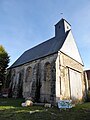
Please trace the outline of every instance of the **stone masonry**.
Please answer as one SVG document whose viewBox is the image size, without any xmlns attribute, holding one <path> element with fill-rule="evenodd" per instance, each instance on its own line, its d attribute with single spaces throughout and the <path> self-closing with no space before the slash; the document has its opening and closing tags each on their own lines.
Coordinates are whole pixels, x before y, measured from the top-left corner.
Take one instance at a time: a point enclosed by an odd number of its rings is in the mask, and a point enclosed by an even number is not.
<svg viewBox="0 0 90 120">
<path fill-rule="evenodd" d="M 11 81 L 12 91 L 13 94 L 11 95 L 14 97 L 19 97 L 20 95 L 20 91 L 22 91 L 22 93 L 21 93 L 24 98 L 31 97 L 36 101 L 39 102 L 45 102 L 54 103 L 61 99 L 71 99 L 70 92 L 69 74 L 69 68 L 73 69 L 80 72 L 82 77 L 82 89 L 83 95 L 85 94 L 84 91 L 85 89 L 83 79 L 83 66 L 79 63 L 71 58 L 67 56 L 61 52 L 58 52 L 58 54 L 51 55 L 37 60 L 31 62 L 18 67 L 12 69 Z M 82 98 L 78 99 L 81 100 L 81 99 Z"/>
<path fill-rule="evenodd" d="M 36 101 L 45 102 L 55 102 L 55 88 L 56 74 L 55 61 L 57 57 L 57 54 L 53 54 L 55 55 L 48 56 L 44 58 L 37 60 L 31 62 L 18 67 L 12 69 L 11 76 L 11 81 L 10 85 L 12 86 L 13 97 L 19 97 L 18 95 L 19 89 L 21 87 L 19 84 L 20 82 L 19 83 L 20 79 L 23 83 L 22 82 L 23 87 L 22 90 L 22 94 L 24 98 L 31 97 Z M 19 86 L 19 88 L 17 87 Z"/>
</svg>

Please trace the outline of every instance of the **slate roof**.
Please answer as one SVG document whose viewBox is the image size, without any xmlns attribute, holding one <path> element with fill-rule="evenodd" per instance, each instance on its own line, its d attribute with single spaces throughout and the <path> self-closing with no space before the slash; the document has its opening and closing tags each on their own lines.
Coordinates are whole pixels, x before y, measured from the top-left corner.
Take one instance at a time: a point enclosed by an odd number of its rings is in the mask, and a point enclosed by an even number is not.
<svg viewBox="0 0 90 120">
<path fill-rule="evenodd" d="M 70 30 L 68 31 L 67 31 L 65 35 L 62 37 L 56 38 L 58 37 L 54 37 L 36 46 L 24 52 L 14 63 L 15 64 L 12 64 L 10 68 L 16 67 L 24 64 L 37 59 L 47 56 L 51 54 L 53 54 L 59 51 L 63 44 Z"/>
</svg>

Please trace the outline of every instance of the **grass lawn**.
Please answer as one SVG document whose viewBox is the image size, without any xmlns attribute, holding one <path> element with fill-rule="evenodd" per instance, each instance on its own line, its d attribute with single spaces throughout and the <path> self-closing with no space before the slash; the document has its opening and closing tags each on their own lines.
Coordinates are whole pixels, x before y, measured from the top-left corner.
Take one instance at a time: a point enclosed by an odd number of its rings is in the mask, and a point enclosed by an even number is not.
<svg viewBox="0 0 90 120">
<path fill-rule="evenodd" d="M 71 109 L 65 110 L 60 111 L 59 109 L 55 107 L 51 108 L 44 108 L 43 106 L 39 106 L 25 107 L 21 107 L 21 103 L 24 102 L 22 99 L 16 99 L 4 98 L 0 98 L 0 120 L 90 120 L 90 105 L 89 101 L 88 103 L 83 103 L 85 104 L 78 105 L 75 107 Z"/>
</svg>

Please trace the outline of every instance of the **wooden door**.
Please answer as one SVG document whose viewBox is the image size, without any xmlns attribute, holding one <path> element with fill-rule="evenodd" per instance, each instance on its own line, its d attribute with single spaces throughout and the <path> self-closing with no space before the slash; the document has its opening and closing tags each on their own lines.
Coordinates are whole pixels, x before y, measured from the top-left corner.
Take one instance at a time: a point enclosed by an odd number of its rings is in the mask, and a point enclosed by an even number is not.
<svg viewBox="0 0 90 120">
<path fill-rule="evenodd" d="M 81 73 L 72 69 L 69 69 L 70 81 L 70 87 L 71 99 L 76 100 L 77 99 L 81 99 L 82 97 L 82 86 Z"/>
</svg>

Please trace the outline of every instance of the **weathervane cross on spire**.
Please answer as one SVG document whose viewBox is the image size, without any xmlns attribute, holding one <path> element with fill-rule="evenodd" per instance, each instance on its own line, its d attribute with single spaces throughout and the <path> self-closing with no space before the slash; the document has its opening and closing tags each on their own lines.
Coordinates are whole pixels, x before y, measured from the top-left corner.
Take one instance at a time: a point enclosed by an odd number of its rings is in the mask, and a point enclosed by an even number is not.
<svg viewBox="0 0 90 120">
<path fill-rule="evenodd" d="M 63 13 L 60 13 L 62 18 L 63 18 Z"/>
</svg>

